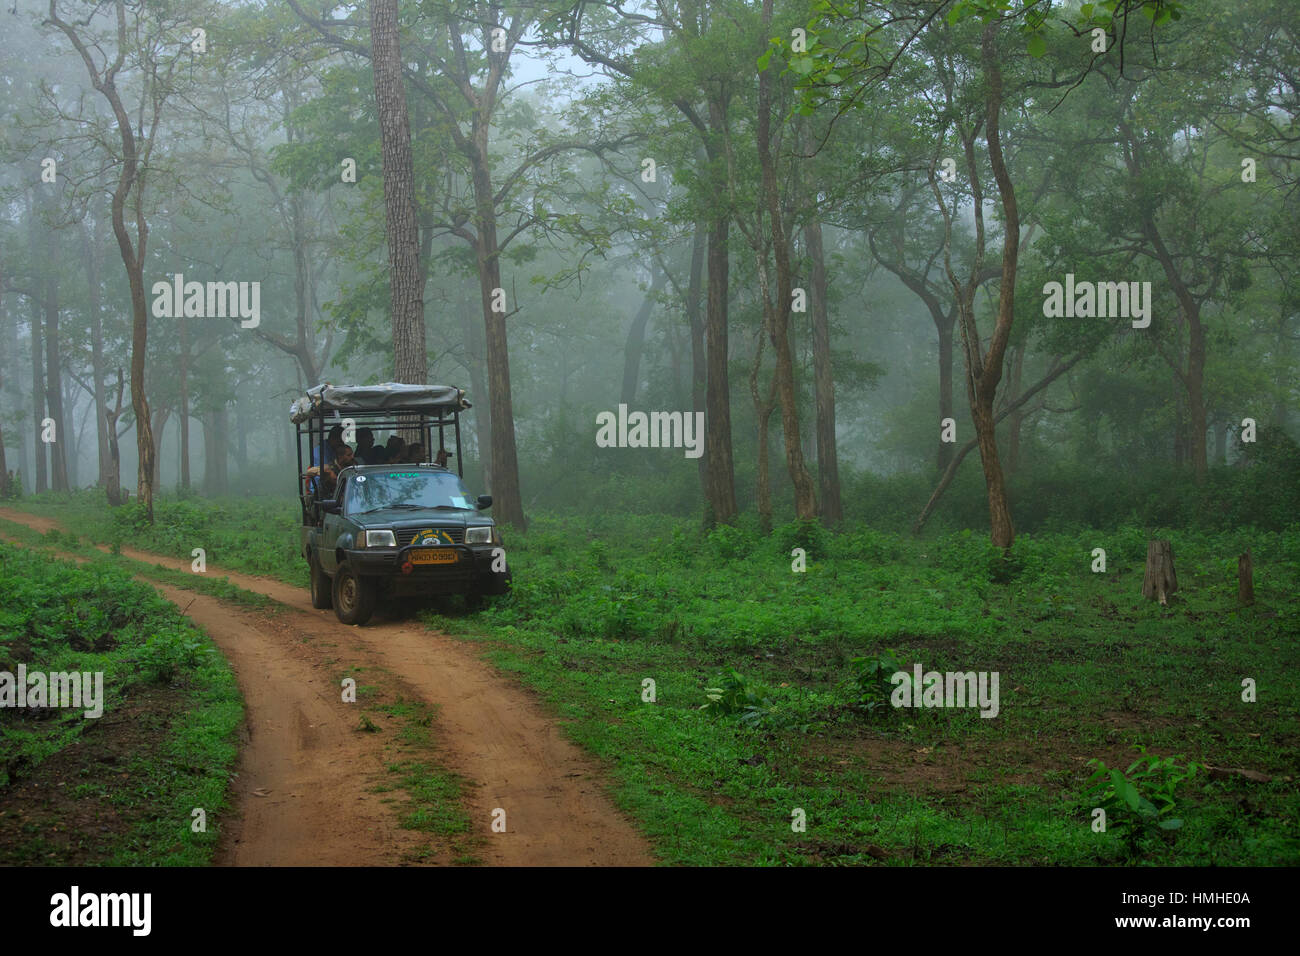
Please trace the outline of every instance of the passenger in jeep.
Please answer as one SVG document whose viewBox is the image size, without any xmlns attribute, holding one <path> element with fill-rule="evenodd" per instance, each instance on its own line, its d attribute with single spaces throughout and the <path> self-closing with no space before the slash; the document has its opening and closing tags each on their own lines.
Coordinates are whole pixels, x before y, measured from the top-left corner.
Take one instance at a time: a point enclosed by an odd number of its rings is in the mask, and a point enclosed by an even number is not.
<svg viewBox="0 0 1300 956">
<path fill-rule="evenodd" d="M 338 471 L 335 464 L 328 463 L 322 466 L 313 466 L 306 470 L 304 480 L 305 492 L 318 500 L 325 500 L 332 499 L 336 488 Z"/>
<path fill-rule="evenodd" d="M 357 442 L 355 456 L 360 462 L 369 465 L 383 463 L 383 449 L 375 445 L 373 430 L 369 428 L 361 428 L 356 432 Z"/>
</svg>

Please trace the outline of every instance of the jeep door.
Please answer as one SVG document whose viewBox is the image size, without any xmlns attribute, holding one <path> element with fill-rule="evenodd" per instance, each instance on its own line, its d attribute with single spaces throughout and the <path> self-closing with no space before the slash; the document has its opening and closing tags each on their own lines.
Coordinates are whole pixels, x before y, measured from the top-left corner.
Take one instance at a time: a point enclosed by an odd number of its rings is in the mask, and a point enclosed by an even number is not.
<svg viewBox="0 0 1300 956">
<path fill-rule="evenodd" d="M 337 570 L 338 564 L 336 552 L 338 540 L 349 528 L 351 523 L 342 513 L 346 495 L 351 483 L 350 475 L 347 480 L 342 480 L 338 483 L 335 500 L 339 502 L 339 513 L 324 513 L 318 558 L 322 568 L 332 574 Z"/>
</svg>

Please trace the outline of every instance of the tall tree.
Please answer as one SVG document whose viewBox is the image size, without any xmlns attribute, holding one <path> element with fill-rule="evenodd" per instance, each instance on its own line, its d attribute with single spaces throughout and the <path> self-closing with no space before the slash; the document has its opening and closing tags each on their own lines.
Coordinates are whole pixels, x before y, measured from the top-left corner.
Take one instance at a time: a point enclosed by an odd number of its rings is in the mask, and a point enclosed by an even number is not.
<svg viewBox="0 0 1300 956">
<path fill-rule="evenodd" d="M 144 277 L 149 231 L 146 210 L 146 189 L 150 160 L 156 146 L 165 102 L 173 94 L 173 78 L 182 55 L 169 38 L 183 26 L 188 26 L 196 12 L 179 3 L 160 12 L 130 5 L 124 0 L 114 0 L 108 5 L 113 24 L 101 32 L 96 10 L 85 20 L 67 21 L 59 12 L 59 0 L 49 0 L 47 22 L 63 32 L 82 60 L 93 88 L 105 99 L 111 110 L 121 149 L 109 161 L 118 169 L 118 180 L 111 199 L 111 221 L 129 284 L 132 310 L 131 399 L 137 438 L 137 497 L 150 523 L 153 519 L 154 477 L 156 452 L 145 380 L 149 312 Z M 139 121 L 133 121 L 117 82 L 127 67 L 134 74 L 131 86 L 140 90 L 140 100 L 133 104 Z M 135 228 L 133 237 L 127 226 L 128 204 Z"/>
<path fill-rule="evenodd" d="M 414 194 L 414 176 L 409 115 L 407 109 L 398 28 L 397 0 L 369 0 L 371 51 L 375 96 L 380 130 L 390 278 L 391 310 L 395 375 L 398 382 L 426 384 L 428 375 L 423 298 L 424 277 L 420 269 L 419 242 Z"/>
</svg>

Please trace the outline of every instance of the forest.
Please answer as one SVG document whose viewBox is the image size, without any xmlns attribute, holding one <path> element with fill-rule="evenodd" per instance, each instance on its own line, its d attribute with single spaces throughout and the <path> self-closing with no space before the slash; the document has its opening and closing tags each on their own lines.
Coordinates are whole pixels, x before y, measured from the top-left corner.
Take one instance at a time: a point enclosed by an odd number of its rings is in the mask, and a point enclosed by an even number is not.
<svg viewBox="0 0 1300 956">
<path fill-rule="evenodd" d="M 0 23 L 0 863 L 23 865 L 341 865 L 344 849 L 275 838 L 274 793 L 317 791 L 295 807 L 327 831 L 347 795 L 380 839 L 352 864 L 1279 866 L 1300 863 L 1296 685 L 1300 600 L 1300 19 L 1291 0 L 16 0 Z M 459 470 L 467 492 L 488 494 L 513 581 L 489 602 L 384 600 L 369 627 L 339 625 L 316 599 L 316 559 L 302 549 L 304 462 L 289 406 L 321 383 L 463 388 Z M 9 696 L 19 667 L 105 673 L 105 716 Z M 300 775 L 237 729 L 299 714 L 330 744 L 283 741 Z M 343 781 L 317 751 L 333 746 L 360 770 Z M 518 781 L 566 787 L 563 813 Z M 341 685 L 344 699 L 325 709 L 307 683 Z M 138 776 L 119 792 L 110 777 L 125 760 Z M 564 776 L 601 781 L 594 796 Z"/>
</svg>

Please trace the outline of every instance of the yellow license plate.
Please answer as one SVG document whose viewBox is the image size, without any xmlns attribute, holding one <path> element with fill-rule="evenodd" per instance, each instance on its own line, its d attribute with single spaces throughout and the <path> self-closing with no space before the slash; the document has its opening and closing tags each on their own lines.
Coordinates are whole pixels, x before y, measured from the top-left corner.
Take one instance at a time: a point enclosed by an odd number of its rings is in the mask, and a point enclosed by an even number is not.
<svg viewBox="0 0 1300 956">
<path fill-rule="evenodd" d="M 455 549 L 439 549 L 427 548 L 412 550 L 409 554 L 409 559 L 412 564 L 449 564 L 458 563 L 459 555 Z"/>
</svg>

